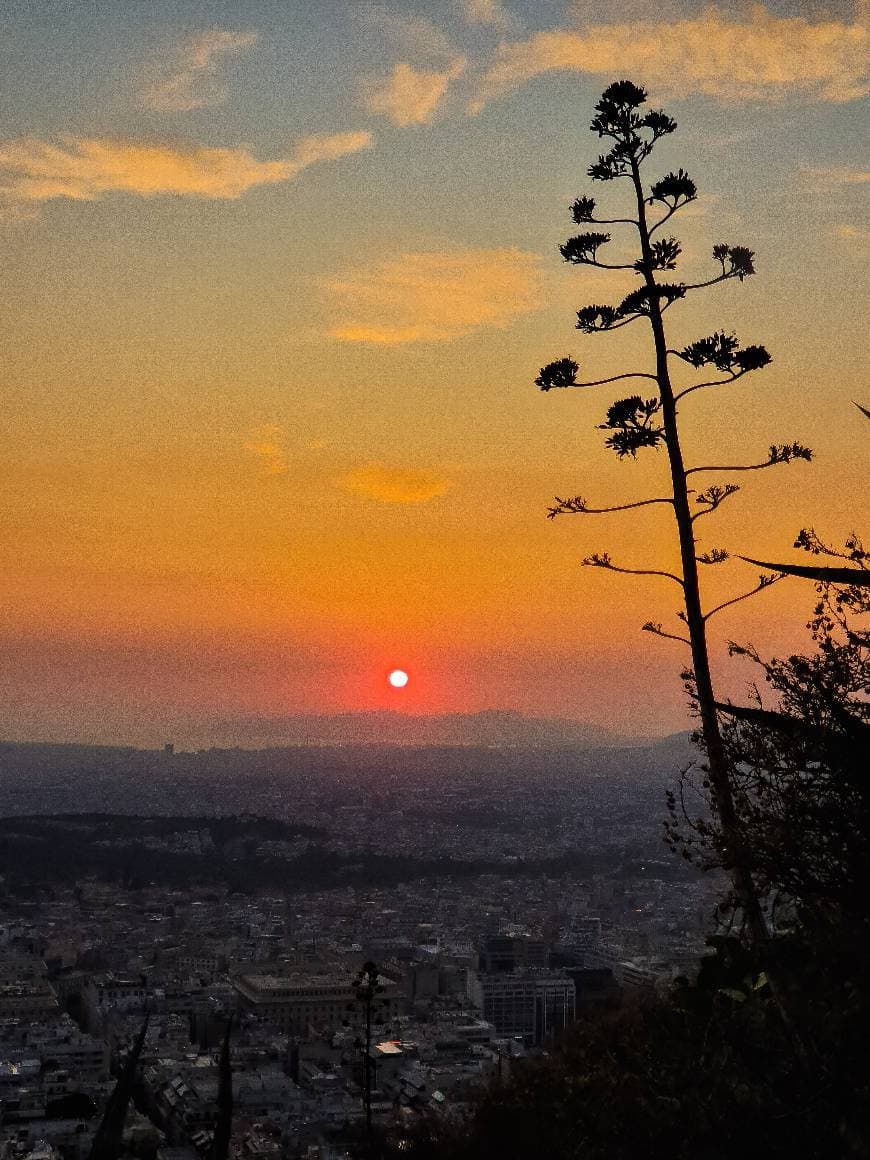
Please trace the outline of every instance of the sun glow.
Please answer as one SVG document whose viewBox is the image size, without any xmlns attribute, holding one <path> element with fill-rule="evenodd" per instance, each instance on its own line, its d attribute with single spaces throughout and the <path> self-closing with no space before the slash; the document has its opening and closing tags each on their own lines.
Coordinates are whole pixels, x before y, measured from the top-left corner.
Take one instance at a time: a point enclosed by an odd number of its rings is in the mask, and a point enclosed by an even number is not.
<svg viewBox="0 0 870 1160">
<path fill-rule="evenodd" d="M 392 687 L 398 689 L 404 688 L 408 684 L 409 678 L 407 672 L 397 668 L 389 673 L 388 680 Z"/>
</svg>

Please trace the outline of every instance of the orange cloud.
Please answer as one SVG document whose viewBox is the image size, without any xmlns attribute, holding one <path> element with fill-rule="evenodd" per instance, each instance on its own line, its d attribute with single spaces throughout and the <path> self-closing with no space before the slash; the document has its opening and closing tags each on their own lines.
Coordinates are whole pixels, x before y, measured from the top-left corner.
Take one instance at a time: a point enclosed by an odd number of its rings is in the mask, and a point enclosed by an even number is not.
<svg viewBox="0 0 870 1160">
<path fill-rule="evenodd" d="M 406 63 L 398 63 L 386 79 L 379 82 L 370 82 L 364 86 L 364 100 L 369 112 L 386 116 L 395 124 L 402 127 L 431 123 L 452 81 L 462 73 L 466 65 L 465 58 L 456 57 L 448 68 L 442 71 L 416 70 Z"/>
<path fill-rule="evenodd" d="M 155 69 L 157 73 L 142 93 L 141 101 L 145 107 L 162 111 L 186 111 L 222 103 L 227 95 L 220 76 L 220 68 L 226 58 L 254 45 L 257 39 L 256 32 L 212 28 L 187 38 L 170 58 Z"/>
<path fill-rule="evenodd" d="M 450 481 L 428 470 L 388 465 L 374 461 L 338 479 L 338 485 L 347 491 L 382 502 L 411 504 L 424 502 L 444 495 L 452 485 Z"/>
<path fill-rule="evenodd" d="M 0 142 L 0 193 L 11 201 L 41 202 L 57 198 L 92 201 L 110 192 L 125 192 L 147 197 L 163 194 L 193 195 L 216 199 L 236 199 L 252 187 L 290 181 L 313 163 L 335 159 L 370 147 L 373 139 L 367 131 L 303 137 L 288 158 L 260 162 L 245 148 L 188 147 L 132 140 L 64 137 L 58 145 L 32 136 Z"/>
<path fill-rule="evenodd" d="M 254 455 L 260 460 L 264 473 L 269 475 L 286 474 L 289 470 L 284 447 L 284 429 L 278 425 L 266 425 L 254 429 L 243 443 L 243 448 Z"/>
<path fill-rule="evenodd" d="M 803 17 L 779 18 L 758 4 L 745 19 L 734 19 L 711 7 L 698 16 L 671 22 L 640 22 L 592 25 L 578 31 L 565 29 L 538 33 L 526 40 L 502 45 L 492 66 L 485 72 L 470 111 L 477 112 L 488 102 L 549 71 L 568 71 L 613 76 L 630 75 L 653 86 L 657 92 L 683 96 L 697 92 L 728 101 L 766 100 L 794 94 L 837 103 L 857 99 L 867 93 L 868 28 L 860 19 L 850 24 L 830 18 L 813 22 Z"/>
<path fill-rule="evenodd" d="M 505 327 L 518 318 L 539 308 L 542 300 L 539 256 L 514 249 L 485 250 L 468 248 L 445 251 L 409 252 L 324 284 L 337 318 L 328 333 L 342 341 L 392 345 L 419 342 L 448 341 L 488 327 Z"/>
</svg>

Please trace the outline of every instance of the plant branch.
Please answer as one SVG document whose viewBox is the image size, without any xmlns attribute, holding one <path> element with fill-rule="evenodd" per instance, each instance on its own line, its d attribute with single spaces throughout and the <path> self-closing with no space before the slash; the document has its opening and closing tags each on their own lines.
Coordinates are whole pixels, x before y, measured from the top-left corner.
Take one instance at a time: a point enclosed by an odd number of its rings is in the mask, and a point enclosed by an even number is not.
<svg viewBox="0 0 870 1160">
<path fill-rule="evenodd" d="M 726 608 L 747 599 L 784 579 L 784 576 L 761 576 L 757 585 L 752 589 L 738 596 L 732 598 L 715 607 L 704 615 L 704 622 L 708 621 L 711 617 Z"/>
<path fill-rule="evenodd" d="M 595 267 L 606 270 L 634 270 L 634 264 L 608 264 L 595 260 L 587 259 L 578 263 L 579 264 Z"/>
<path fill-rule="evenodd" d="M 606 326 L 601 326 L 590 328 L 597 331 L 608 332 L 625 326 L 641 317 L 645 317 L 644 313 L 635 313 L 619 321 Z"/>
<path fill-rule="evenodd" d="M 779 572 L 782 576 L 791 575 L 814 580 L 821 583 L 830 583 L 870 587 L 870 571 L 860 568 L 817 567 L 787 564 L 771 563 L 740 556 L 739 558 L 754 565 Z"/>
<path fill-rule="evenodd" d="M 554 501 L 554 506 L 548 509 L 548 518 L 552 519 L 561 514 L 605 514 L 638 508 L 656 504 L 673 504 L 673 500 L 669 498 L 655 498 L 597 509 L 588 507 L 585 499 L 580 496 L 564 499 L 557 496 Z"/>
<path fill-rule="evenodd" d="M 747 465 L 707 465 L 690 468 L 685 471 L 685 477 L 700 472 L 741 471 L 748 471 L 759 470 L 778 465 L 789 463 L 796 459 L 811 461 L 813 452 L 808 448 L 796 443 L 779 445 L 771 445 L 767 460 L 759 463 Z"/>
<path fill-rule="evenodd" d="M 644 569 L 633 569 L 614 565 L 607 553 L 597 554 L 584 558 L 582 562 L 583 566 L 596 567 L 620 573 L 632 575 L 659 576 L 670 579 L 683 588 L 684 584 L 683 580 L 673 573 L 664 570 Z"/>
<path fill-rule="evenodd" d="M 686 284 L 684 289 L 691 290 L 705 288 L 715 285 L 729 279 L 735 275 L 730 272 L 726 272 L 706 281 L 695 284 Z"/>
<path fill-rule="evenodd" d="M 717 380 L 711 380 L 699 383 L 692 386 L 681 391 L 675 395 L 675 402 L 694 392 L 704 388 L 732 384 L 748 372 L 747 369 L 739 372 L 730 374 L 730 377 Z"/>
<path fill-rule="evenodd" d="M 599 380 L 569 384 L 570 386 L 579 387 L 591 387 L 609 384 L 620 380 L 627 379 L 642 378 L 657 382 L 655 375 L 643 372 L 631 372 L 613 376 Z"/>
<path fill-rule="evenodd" d="M 775 463 L 768 461 L 758 463 L 749 465 L 707 465 L 694 467 L 686 470 L 685 475 L 687 476 L 700 472 L 724 472 L 761 470 L 776 465 Z"/>
<path fill-rule="evenodd" d="M 641 630 L 663 638 L 678 641 L 691 647 L 691 641 L 686 637 L 665 631 L 660 622 L 645 622 Z"/>
<path fill-rule="evenodd" d="M 669 209 L 667 213 L 655 223 L 649 227 L 648 234 L 650 236 L 684 206 L 697 199 L 696 197 L 689 197 Z"/>
<path fill-rule="evenodd" d="M 704 509 L 690 516 L 692 523 L 703 516 L 712 513 L 727 499 L 740 490 L 737 485 L 729 483 L 723 486 L 713 485 L 696 497 L 696 503 L 707 505 Z"/>
</svg>

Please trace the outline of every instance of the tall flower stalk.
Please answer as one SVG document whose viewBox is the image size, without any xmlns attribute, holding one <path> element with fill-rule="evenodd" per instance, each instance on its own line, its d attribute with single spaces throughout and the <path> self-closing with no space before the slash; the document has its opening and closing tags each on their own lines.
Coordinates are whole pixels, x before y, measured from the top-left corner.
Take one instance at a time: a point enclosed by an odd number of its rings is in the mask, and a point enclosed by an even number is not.
<svg viewBox="0 0 870 1160">
<path fill-rule="evenodd" d="M 611 264 L 600 257 L 612 235 L 597 228 L 573 237 L 560 248 L 564 259 L 572 264 L 635 272 L 642 284 L 616 305 L 587 305 L 577 312 L 577 328 L 584 334 L 614 331 L 645 318 L 653 340 L 654 370 L 622 373 L 608 378 L 578 381 L 580 367 L 572 358 L 562 358 L 543 367 L 536 381 L 542 390 L 596 387 L 632 378 L 649 384 L 644 393 L 619 399 L 610 406 L 601 427 L 608 433 L 604 442 L 619 458 L 636 457 L 640 451 L 663 449 L 668 458 L 670 494 L 607 507 L 592 507 L 584 497 L 558 498 L 548 512 L 551 518 L 565 514 L 591 515 L 663 504 L 671 509 L 679 542 L 679 573 L 656 567 L 632 568 L 617 565 L 607 552 L 595 552 L 583 564 L 621 573 L 662 576 L 678 586 L 682 595 L 681 626 L 672 632 L 653 620 L 643 626 L 646 631 L 687 645 L 692 665 L 685 673 L 698 715 L 712 801 L 725 843 L 725 865 L 752 941 L 767 939 L 767 923 L 749 867 L 735 805 L 733 784 L 719 723 L 710 666 L 707 625 L 718 612 L 778 582 L 783 576 L 761 575 L 754 586 L 711 608 L 703 605 L 699 569 L 724 564 L 730 554 L 720 547 L 699 554 L 696 527 L 698 520 L 708 517 L 740 489 L 734 482 L 706 483 L 707 476 L 760 470 L 813 457 L 809 449 L 796 442 L 772 444 L 763 458 L 751 463 L 686 465 L 682 447 L 679 403 L 694 392 L 726 386 L 766 366 L 772 360 L 763 345 L 740 346 L 734 335 L 721 329 L 678 350 L 668 346 L 664 315 L 689 294 L 728 281 L 742 281 L 755 273 L 753 252 L 744 246 L 721 243 L 713 246 L 714 273 L 698 283 L 665 280 L 660 275 L 676 269 L 681 252 L 679 240 L 659 234 L 664 224 L 697 198 L 696 185 L 682 168 L 646 185 L 641 170 L 660 139 L 676 130 L 676 122 L 662 111 L 643 111 L 648 95 L 632 82 L 620 81 L 607 88 L 596 107 L 591 129 L 613 144 L 587 171 L 594 182 L 628 181 L 632 190 L 633 216 L 612 219 L 598 216 L 594 198 L 584 196 L 573 202 L 572 217 L 578 225 L 632 227 L 639 247 L 634 262 Z M 678 388 L 671 375 L 675 360 L 697 371 L 700 380 Z"/>
</svg>

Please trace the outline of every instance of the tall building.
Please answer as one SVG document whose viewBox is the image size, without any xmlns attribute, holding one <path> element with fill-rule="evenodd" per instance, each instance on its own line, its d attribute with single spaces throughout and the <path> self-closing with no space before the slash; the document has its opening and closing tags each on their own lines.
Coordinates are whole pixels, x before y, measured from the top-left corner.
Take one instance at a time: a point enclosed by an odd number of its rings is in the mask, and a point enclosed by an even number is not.
<svg viewBox="0 0 870 1160">
<path fill-rule="evenodd" d="M 486 974 L 479 972 L 468 972 L 468 996 L 486 1021 L 492 1023 L 500 1036 L 521 1037 L 528 1044 L 539 1044 L 547 1037 L 562 1030 L 575 1018 L 575 987 L 572 979 L 562 972 L 540 971 L 521 974 Z"/>
<path fill-rule="evenodd" d="M 549 946 L 544 940 L 512 935 L 490 935 L 484 939 L 480 949 L 479 966 L 481 972 L 489 974 L 523 972 L 533 969 L 543 969 L 549 966 Z"/>
</svg>

